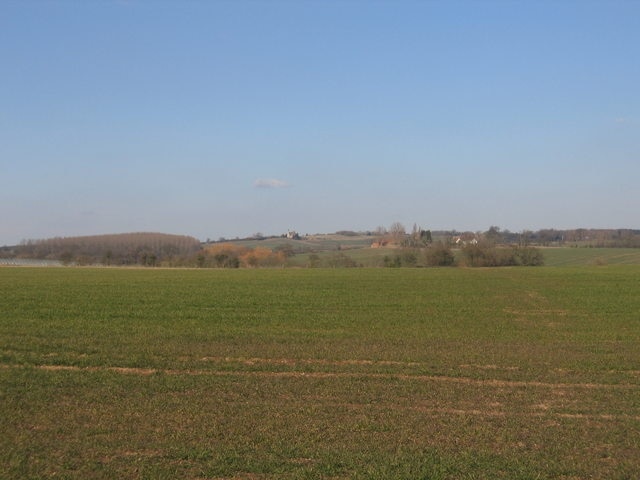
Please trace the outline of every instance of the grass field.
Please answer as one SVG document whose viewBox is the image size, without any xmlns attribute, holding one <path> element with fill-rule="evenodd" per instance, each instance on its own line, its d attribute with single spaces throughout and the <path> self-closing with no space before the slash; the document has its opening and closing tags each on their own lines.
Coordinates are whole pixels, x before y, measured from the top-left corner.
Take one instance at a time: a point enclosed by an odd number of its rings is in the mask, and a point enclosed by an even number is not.
<svg viewBox="0 0 640 480">
<path fill-rule="evenodd" d="M 608 266 L 481 269 L 380 269 L 196 270 L 47 268 L 0 268 L 0 479 L 46 478 L 343 479 L 637 479 L 640 466 L 640 270 L 635 266 Z"/>
<path fill-rule="evenodd" d="M 636 248 L 544 248 L 542 249 L 545 260 L 545 265 L 555 266 L 604 265 L 640 265 L 640 249 Z"/>
</svg>

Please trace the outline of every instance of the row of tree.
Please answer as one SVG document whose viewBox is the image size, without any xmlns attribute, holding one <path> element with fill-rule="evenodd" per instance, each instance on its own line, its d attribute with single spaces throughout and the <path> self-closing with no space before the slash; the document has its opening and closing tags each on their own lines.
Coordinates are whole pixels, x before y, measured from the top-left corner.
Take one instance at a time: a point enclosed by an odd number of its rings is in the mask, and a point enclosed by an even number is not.
<svg viewBox="0 0 640 480">
<path fill-rule="evenodd" d="M 539 266 L 544 264 L 544 258 L 540 249 L 532 246 L 499 246 L 485 241 L 476 243 L 470 243 L 459 249 L 458 256 L 449 243 L 438 241 L 425 248 L 400 248 L 394 254 L 385 256 L 383 262 L 386 267 L 444 267 L 457 266 L 480 267 L 519 266 Z"/>
<path fill-rule="evenodd" d="M 388 227 L 378 227 L 374 232 L 375 236 L 384 244 L 393 244 L 406 247 L 421 247 L 429 244 L 434 240 L 439 239 L 446 243 L 460 239 L 466 243 L 474 239 L 477 241 L 484 240 L 493 244 L 510 245 L 565 246 L 588 247 L 617 247 L 636 248 L 640 247 L 640 230 L 628 229 L 587 229 L 583 228 L 562 230 L 550 229 L 541 229 L 536 231 L 526 230 L 515 232 L 495 226 L 490 226 L 485 232 L 459 232 L 455 230 L 445 231 L 438 231 L 424 230 L 415 224 L 409 233 L 401 222 L 395 222 Z"/>
<path fill-rule="evenodd" d="M 153 266 L 168 262 L 176 262 L 190 257 L 200 250 L 200 242 L 195 238 L 188 236 L 141 232 L 137 233 L 115 234 L 74 237 L 58 237 L 49 239 L 24 241 L 20 245 L 6 249 L 5 256 L 12 256 L 16 258 L 59 260 L 66 264 L 138 265 Z"/>
<path fill-rule="evenodd" d="M 198 240 L 192 237 L 154 233 L 130 233 L 124 234 L 58 238 L 25 241 L 19 246 L 4 249 L 3 256 L 24 259 L 37 259 L 58 260 L 65 264 L 88 265 L 124 266 L 128 265 L 215 268 L 266 267 L 283 266 L 289 256 L 294 255 L 291 245 L 284 245 L 273 250 L 265 247 L 248 248 L 228 243 L 219 243 L 202 246 Z"/>
<path fill-rule="evenodd" d="M 583 247 L 607 247 L 636 248 L 640 247 L 640 230 L 628 229 L 586 229 L 582 228 L 562 230 L 550 229 L 543 229 L 535 231 L 527 230 L 520 232 L 512 232 L 507 229 L 503 230 L 496 226 L 491 226 L 486 232 L 467 232 L 460 234 L 454 231 L 450 233 L 452 237 L 459 236 L 471 236 L 479 239 L 483 238 L 493 243 L 508 245 L 568 246 Z"/>
</svg>

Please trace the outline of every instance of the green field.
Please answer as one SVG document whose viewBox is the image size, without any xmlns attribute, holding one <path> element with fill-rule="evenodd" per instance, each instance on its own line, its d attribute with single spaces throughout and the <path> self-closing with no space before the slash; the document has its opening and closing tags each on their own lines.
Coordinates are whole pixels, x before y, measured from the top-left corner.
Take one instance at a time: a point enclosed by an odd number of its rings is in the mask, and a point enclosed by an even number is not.
<svg viewBox="0 0 640 480">
<path fill-rule="evenodd" d="M 198 270 L 46 268 L 0 268 L 0 478 L 207 479 L 632 479 L 640 472 L 640 274 L 637 266 L 610 266 L 477 269 L 326 269 Z"/>
<path fill-rule="evenodd" d="M 640 265 L 640 249 L 636 248 L 565 248 L 543 248 L 542 250 L 545 260 L 545 265 L 554 266 L 607 265 Z"/>
</svg>

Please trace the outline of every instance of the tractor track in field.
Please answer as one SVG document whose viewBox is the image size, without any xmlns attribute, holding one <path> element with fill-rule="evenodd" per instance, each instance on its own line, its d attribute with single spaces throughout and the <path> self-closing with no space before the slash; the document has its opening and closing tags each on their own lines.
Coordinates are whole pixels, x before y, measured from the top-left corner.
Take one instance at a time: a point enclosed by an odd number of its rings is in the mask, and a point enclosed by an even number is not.
<svg viewBox="0 0 640 480">
<path fill-rule="evenodd" d="M 124 375 L 149 377 L 155 375 L 252 378 L 315 379 L 395 380 L 439 384 L 455 384 L 481 389 L 499 388 L 504 389 L 545 389 L 552 397 L 539 403 L 526 402 L 514 410 L 501 402 L 493 401 L 488 403 L 480 401 L 477 405 L 467 404 L 456 406 L 442 404 L 438 401 L 424 401 L 416 398 L 414 402 L 381 400 L 375 403 L 345 401 L 338 396 L 330 395 L 294 397 L 298 400 L 308 400 L 310 404 L 347 409 L 357 412 L 373 408 L 413 411 L 429 416 L 462 416 L 500 419 L 518 417 L 545 419 L 555 426 L 557 421 L 570 420 L 593 422 L 617 422 L 640 421 L 637 411 L 623 412 L 592 411 L 585 405 L 587 411 L 557 411 L 553 398 L 563 398 L 572 390 L 571 396 L 582 396 L 586 390 L 624 390 L 629 391 L 640 390 L 640 384 L 626 384 L 546 382 L 530 380 L 507 380 L 419 374 L 371 372 L 309 371 L 294 370 L 284 371 L 266 370 L 174 369 L 110 366 L 89 366 L 45 364 L 20 364 L 0 363 L 0 370 L 21 369 L 35 369 L 48 372 L 109 373 Z M 316 361 L 309 362 L 333 365 L 368 365 L 380 363 L 357 360 L 344 362 Z M 265 358 L 256 363 L 254 358 L 253 365 L 270 363 Z M 281 366 L 286 360 L 271 362 Z M 285 401 L 291 397 L 284 395 L 281 399 Z"/>
<path fill-rule="evenodd" d="M 49 371 L 112 372 L 127 375 L 136 375 L 147 376 L 159 374 L 170 375 L 230 377 L 234 376 L 257 377 L 304 378 L 314 379 L 335 378 L 397 379 L 398 380 L 461 384 L 495 388 L 525 388 L 529 387 L 553 389 L 600 389 L 604 390 L 617 389 L 631 390 L 640 388 L 640 384 L 626 383 L 605 383 L 585 382 L 581 383 L 555 382 L 548 382 L 533 380 L 521 380 L 487 379 L 462 376 L 431 375 L 385 372 L 304 371 L 300 370 L 282 370 L 202 369 L 172 369 L 116 366 L 86 366 L 51 364 L 6 364 L 0 364 L 1 369 L 22 368 L 33 368 Z M 394 365 L 402 362 L 378 362 L 358 360 L 334 362 L 309 360 L 310 361 L 286 360 L 282 359 L 269 362 L 266 358 L 257 362 L 252 358 L 246 365 L 264 364 L 283 365 L 297 365 L 301 363 L 309 363 L 338 366 L 343 365 Z"/>
</svg>

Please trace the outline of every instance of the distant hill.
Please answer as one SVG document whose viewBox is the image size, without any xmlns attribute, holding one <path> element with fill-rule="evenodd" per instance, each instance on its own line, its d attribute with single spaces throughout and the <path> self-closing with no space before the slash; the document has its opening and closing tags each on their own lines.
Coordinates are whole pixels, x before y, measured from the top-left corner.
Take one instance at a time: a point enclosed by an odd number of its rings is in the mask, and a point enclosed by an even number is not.
<svg viewBox="0 0 640 480">
<path fill-rule="evenodd" d="M 297 267 L 320 266 L 328 267 L 343 266 L 384 266 L 397 259 L 406 258 L 408 263 L 420 266 L 430 246 L 444 245 L 460 260 L 465 245 L 479 244 L 492 245 L 505 249 L 520 247 L 539 247 L 544 249 L 545 265 L 570 265 L 619 263 L 636 264 L 640 263 L 640 231 L 629 229 L 599 229 L 547 230 L 514 232 L 491 226 L 486 232 L 432 231 L 415 230 L 415 225 L 412 233 L 393 234 L 382 227 L 375 232 L 358 232 L 346 230 L 328 234 L 299 235 L 294 232 L 277 236 L 254 235 L 250 238 L 201 242 L 192 236 L 145 232 L 54 238 L 24 241 L 20 245 L 0 248 L 0 264 L 7 265 L 29 264 L 34 260 L 71 265 L 98 265 L 125 266 L 129 265 L 179 267 L 218 267 L 226 265 L 245 266 L 284 266 Z M 231 262 L 219 260 L 221 256 L 230 255 L 237 261 Z"/>
<path fill-rule="evenodd" d="M 251 248 L 254 248 L 259 246 L 273 249 L 286 245 L 290 247 L 294 253 L 309 253 L 332 250 L 344 250 L 358 248 L 369 248 L 376 237 L 369 234 L 353 234 L 335 233 L 333 234 L 318 234 L 301 236 L 297 239 L 292 239 L 280 236 L 252 238 L 229 240 L 224 240 L 224 243 L 231 243 L 235 245 Z"/>
</svg>

